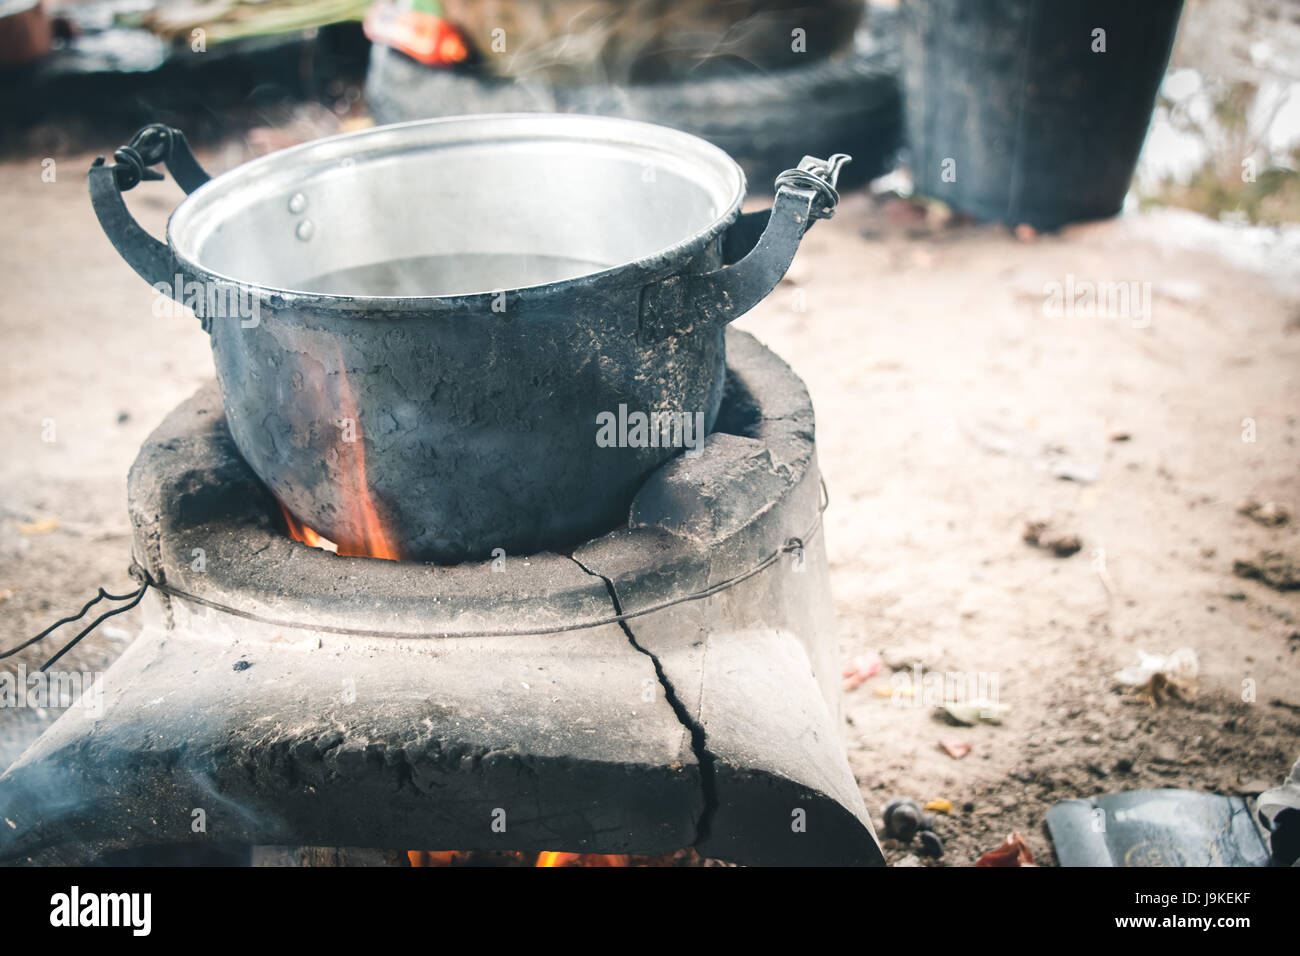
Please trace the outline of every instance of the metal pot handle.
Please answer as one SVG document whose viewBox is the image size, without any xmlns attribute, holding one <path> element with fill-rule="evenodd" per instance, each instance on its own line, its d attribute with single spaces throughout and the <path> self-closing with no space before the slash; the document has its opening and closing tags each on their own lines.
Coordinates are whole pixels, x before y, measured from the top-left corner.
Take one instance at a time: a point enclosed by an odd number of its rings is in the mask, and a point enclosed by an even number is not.
<svg viewBox="0 0 1300 956">
<path fill-rule="evenodd" d="M 693 275 L 676 275 L 647 286 L 642 291 L 639 326 L 641 341 L 648 343 L 690 330 L 698 325 L 724 325 L 746 313 L 768 295 L 787 272 L 803 236 L 814 220 L 832 218 L 839 196 L 835 188 L 841 168 L 852 159 L 846 154 L 833 154 L 827 161 L 806 155 L 797 168 L 786 170 L 777 177 L 774 203 L 769 211 L 742 215 L 723 238 L 724 260 L 734 263 L 712 272 Z"/>
<path fill-rule="evenodd" d="M 179 186 L 189 194 L 211 178 L 199 165 L 181 131 L 161 124 L 151 124 L 138 131 L 129 144 L 114 151 L 115 165 L 107 166 L 102 156 L 95 159 L 88 176 L 92 204 L 102 228 L 123 259 L 143 278 L 152 285 L 164 284 L 172 289 L 175 276 L 184 272 L 166 244 L 157 240 L 138 224 L 126 206 L 121 194 L 146 180 L 162 180 L 162 174 L 151 167 L 163 162 Z"/>
</svg>

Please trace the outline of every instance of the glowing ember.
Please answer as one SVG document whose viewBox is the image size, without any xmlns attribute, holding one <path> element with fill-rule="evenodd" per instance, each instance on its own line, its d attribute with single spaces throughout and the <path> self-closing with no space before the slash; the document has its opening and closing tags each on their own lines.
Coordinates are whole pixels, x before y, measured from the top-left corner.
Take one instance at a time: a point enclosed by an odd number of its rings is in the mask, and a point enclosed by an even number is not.
<svg viewBox="0 0 1300 956">
<path fill-rule="evenodd" d="M 481 853 L 470 851 L 408 851 L 407 855 L 412 867 L 450 867 L 486 864 L 516 867 L 613 867 L 658 866 L 668 865 L 679 854 L 670 854 L 663 857 L 635 857 L 624 854 L 617 855 L 585 854 L 550 851 L 533 854 L 514 852 Z"/>
<path fill-rule="evenodd" d="M 630 865 L 629 857 L 625 855 L 582 854 L 546 851 L 540 854 L 535 865 L 539 867 L 555 867 L 572 866 L 595 867 L 625 867 Z"/>
<path fill-rule="evenodd" d="M 450 867 L 466 861 L 468 855 L 457 851 L 408 851 L 407 855 L 412 867 Z"/>
</svg>

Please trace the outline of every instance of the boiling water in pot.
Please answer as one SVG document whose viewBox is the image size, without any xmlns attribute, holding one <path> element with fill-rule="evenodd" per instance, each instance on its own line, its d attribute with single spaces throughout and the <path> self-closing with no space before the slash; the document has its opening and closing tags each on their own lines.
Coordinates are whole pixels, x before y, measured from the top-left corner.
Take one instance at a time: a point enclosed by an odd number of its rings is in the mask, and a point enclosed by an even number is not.
<svg viewBox="0 0 1300 956">
<path fill-rule="evenodd" d="M 609 269 L 611 264 L 551 255 L 504 253 L 458 253 L 390 260 L 327 272 L 294 284 L 302 291 L 351 296 L 417 296 L 470 294 L 547 284 Z"/>
</svg>

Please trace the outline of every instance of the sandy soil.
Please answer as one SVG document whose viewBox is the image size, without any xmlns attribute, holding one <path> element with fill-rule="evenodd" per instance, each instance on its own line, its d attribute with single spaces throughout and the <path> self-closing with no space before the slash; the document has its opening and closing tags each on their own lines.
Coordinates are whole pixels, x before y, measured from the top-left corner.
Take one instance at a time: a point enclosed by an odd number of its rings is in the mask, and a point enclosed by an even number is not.
<svg viewBox="0 0 1300 956">
<path fill-rule="evenodd" d="M 891 796 L 950 799 L 955 813 L 938 823 L 950 863 L 965 863 L 1019 829 L 1040 859 L 1052 859 L 1042 825 L 1045 809 L 1060 798 L 1147 787 L 1181 787 L 1225 793 L 1249 792 L 1281 777 L 1300 751 L 1300 592 L 1283 593 L 1233 575 L 1233 561 L 1269 548 L 1297 553 L 1297 527 L 1265 528 L 1236 512 L 1244 498 L 1299 503 L 1300 313 L 1289 285 L 1233 269 L 1216 253 L 1183 247 L 1184 214 L 1121 219 L 1022 244 L 1000 229 L 968 226 L 910 237 L 861 195 L 808 236 L 796 272 L 808 312 L 792 312 L 789 286 L 741 322 L 784 355 L 809 382 L 818 416 L 819 454 L 832 497 L 826 529 L 846 663 L 874 649 L 891 664 L 966 674 L 996 673 L 1001 702 L 1013 708 L 1001 726 L 952 728 L 927 708 L 875 696 L 891 671 L 847 695 L 851 762 L 873 813 Z M 1198 652 L 1202 673 L 1194 702 L 1153 708 L 1112 687 L 1110 675 L 1145 651 L 1164 654 L 1186 645 Z M 1151 320 L 1045 316 L 1045 284 L 1086 279 L 1151 283 Z M 1065 559 L 1023 543 L 1022 532 L 1032 519 L 1080 536 L 1083 550 Z M 972 753 L 956 762 L 939 748 L 940 737 L 971 743 Z M 1256 422 L 1255 442 L 1242 441 L 1245 418 Z M 1062 466 L 1093 482 L 1054 478 Z M 1254 703 L 1241 700 L 1246 680 L 1254 681 Z M 907 850 L 888 845 L 893 861 Z"/>
</svg>

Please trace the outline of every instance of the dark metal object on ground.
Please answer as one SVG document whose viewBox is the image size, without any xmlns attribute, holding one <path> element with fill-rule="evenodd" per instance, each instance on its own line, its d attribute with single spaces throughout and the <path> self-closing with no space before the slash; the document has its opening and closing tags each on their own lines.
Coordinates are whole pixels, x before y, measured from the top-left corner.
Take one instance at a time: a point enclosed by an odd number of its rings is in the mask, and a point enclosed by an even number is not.
<svg viewBox="0 0 1300 956">
<path fill-rule="evenodd" d="M 907 135 L 916 190 L 981 219 L 1052 229 L 1069 222 L 1116 215 L 1129 188 L 1177 28 L 1183 0 L 904 0 L 902 7 L 903 66 Z"/>
<path fill-rule="evenodd" d="M 0 779 L 0 862 L 240 859 L 239 847 L 273 846 L 659 853 L 693 845 L 704 856 L 751 864 L 880 864 L 882 858 L 840 740 L 840 679 L 825 551 L 817 527 L 821 493 L 808 392 L 786 365 L 747 334 L 728 334 L 727 397 L 703 455 L 667 462 L 638 489 L 629 527 L 587 543 L 570 556 L 551 553 L 448 568 L 334 556 L 287 539 L 270 496 L 232 444 L 213 385 L 183 404 L 150 436 L 130 474 L 129 491 L 135 556 L 152 577 L 188 598 L 148 591 L 145 630 L 102 678 L 102 712 L 73 706 Z M 715 595 L 616 623 L 545 635 L 554 625 L 634 612 L 739 576 L 773 551 L 784 558 Z M 279 627 L 216 610 L 195 598 L 293 624 Z M 414 635 L 403 639 L 364 636 L 375 627 Z M 194 828 L 195 809 L 204 810 L 205 829 Z"/>
<path fill-rule="evenodd" d="M 1127 791 L 1089 799 L 1064 800 L 1047 810 L 1046 825 L 1061 866 L 1150 866 L 1173 867 L 1200 866 L 1264 866 L 1270 857 L 1263 833 L 1252 818 L 1250 808 L 1244 799 L 1173 789 Z"/>
<path fill-rule="evenodd" d="M 779 187 L 771 211 L 741 215 L 745 177 L 727 154 L 694 137 L 662 127 L 601 117 L 518 115 L 465 117 L 368 130 L 310 143 L 252 161 L 196 189 L 172 214 L 165 245 L 141 230 L 125 208 L 120 189 L 143 176 L 135 147 L 122 151 L 119 166 L 91 168 L 90 193 L 101 224 L 127 262 L 156 288 L 204 311 L 231 433 L 246 460 L 297 519 L 349 551 L 376 554 L 372 539 L 381 532 L 394 556 L 446 562 L 567 547 L 624 523 L 633 493 L 651 470 L 700 440 L 713 426 L 722 395 L 725 325 L 758 303 L 780 281 L 810 223 L 832 213 L 838 163 L 805 157 L 800 180 Z M 197 171 L 178 133 L 142 130 L 150 164 L 161 160 Z M 617 441 L 598 441 L 603 414 L 618 418 Z M 177 179 L 193 190 L 202 172 Z"/>
<path fill-rule="evenodd" d="M 1297 760 L 1282 785 L 1260 794 L 1257 804 L 1257 812 L 1261 821 L 1270 830 L 1270 843 L 1272 850 L 1271 863 L 1276 866 L 1289 866 L 1300 865 L 1300 759 Z"/>
</svg>

